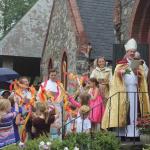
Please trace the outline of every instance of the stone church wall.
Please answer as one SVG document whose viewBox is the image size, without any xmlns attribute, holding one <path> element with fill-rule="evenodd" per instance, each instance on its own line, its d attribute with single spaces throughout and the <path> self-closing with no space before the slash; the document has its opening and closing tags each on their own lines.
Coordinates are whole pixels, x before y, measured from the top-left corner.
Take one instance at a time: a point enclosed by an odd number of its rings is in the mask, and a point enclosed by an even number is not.
<svg viewBox="0 0 150 150">
<path fill-rule="evenodd" d="M 54 4 L 49 31 L 48 39 L 47 40 L 46 47 L 44 51 L 44 56 L 43 54 L 41 70 L 43 76 L 47 76 L 48 74 L 48 66 L 50 58 L 52 59 L 53 63 L 53 67 L 57 68 L 57 69 L 59 73 L 59 77 L 60 77 L 61 69 L 61 65 L 63 53 L 65 52 L 67 53 L 68 65 L 68 71 L 71 72 L 75 72 L 76 70 L 76 54 L 77 48 L 76 37 L 74 27 L 71 19 L 70 12 L 68 5 L 67 0 L 56 0 Z"/>
<path fill-rule="evenodd" d="M 133 8 L 136 0 L 121 0 L 121 11 L 122 9 L 121 14 L 121 24 L 122 22 L 121 27 L 121 39 L 124 43 L 125 42 L 128 40 L 129 36 L 129 28 L 131 20 L 131 17 L 133 12 Z"/>
</svg>

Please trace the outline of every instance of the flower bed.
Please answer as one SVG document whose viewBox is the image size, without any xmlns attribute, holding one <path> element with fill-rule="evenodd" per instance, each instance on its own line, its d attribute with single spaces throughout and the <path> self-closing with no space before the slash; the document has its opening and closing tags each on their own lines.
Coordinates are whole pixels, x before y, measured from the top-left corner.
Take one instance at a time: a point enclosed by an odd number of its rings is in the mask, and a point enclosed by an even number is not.
<svg viewBox="0 0 150 150">
<path fill-rule="evenodd" d="M 138 119 L 137 128 L 138 126 L 141 136 L 140 134 L 140 139 L 143 144 L 150 144 L 150 114 L 147 115 Z"/>
<path fill-rule="evenodd" d="M 63 141 L 57 140 L 52 141 L 46 137 L 40 137 L 39 139 L 31 140 L 30 140 L 21 148 L 25 150 L 30 150 L 34 149 L 35 150 L 39 150 L 39 145 L 41 149 L 42 150 L 64 150 L 65 149 L 74 150 L 79 148 L 81 150 L 104 150 L 102 149 L 109 150 L 119 150 L 120 146 L 120 144 L 118 140 L 113 134 L 109 133 L 95 132 L 97 133 L 89 134 L 84 133 L 76 134 L 71 134 L 66 137 L 65 138 Z M 4 150 L 15 150 L 19 149 L 19 147 L 14 145 L 13 147 L 12 145 L 8 147 Z M 46 148 L 44 149 L 44 145 Z M 43 149 L 42 148 L 43 145 Z"/>
<path fill-rule="evenodd" d="M 138 127 L 141 134 L 150 134 L 150 114 L 147 115 L 138 119 L 137 127 Z"/>
</svg>

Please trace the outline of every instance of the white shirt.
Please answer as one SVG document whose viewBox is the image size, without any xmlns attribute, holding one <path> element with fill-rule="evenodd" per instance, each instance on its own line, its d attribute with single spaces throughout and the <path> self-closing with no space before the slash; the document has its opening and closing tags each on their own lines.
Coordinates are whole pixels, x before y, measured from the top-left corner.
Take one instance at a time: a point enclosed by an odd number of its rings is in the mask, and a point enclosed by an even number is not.
<svg viewBox="0 0 150 150">
<path fill-rule="evenodd" d="M 66 125 L 66 131 L 67 133 L 71 133 L 72 131 L 72 129 L 74 125 L 76 129 L 76 121 L 75 118 L 73 118 L 73 117 L 69 116 L 69 118 L 68 118 L 66 123 L 69 123 Z M 72 120 L 73 120 L 73 121 Z M 72 122 L 71 122 L 72 121 Z"/>
<path fill-rule="evenodd" d="M 41 84 L 43 87 L 44 85 L 45 87 L 43 88 L 47 91 L 49 91 L 57 93 L 58 92 L 57 83 L 49 79 L 48 81 L 47 79 L 47 84 L 46 81 Z M 38 101 L 39 99 L 39 94 L 41 91 L 41 87 L 40 87 L 36 98 L 37 98 Z M 45 85 L 45 84 L 46 82 L 46 86 Z"/>
<path fill-rule="evenodd" d="M 76 121 L 77 123 L 77 133 L 78 133 L 82 132 L 82 122 L 83 124 L 83 132 L 87 132 L 86 131 L 86 130 L 91 129 L 91 121 L 87 118 L 83 120 L 80 116 L 79 119 L 78 117 Z"/>
<path fill-rule="evenodd" d="M 58 91 L 57 87 L 57 83 L 49 79 L 47 82 L 46 86 L 44 87 L 46 91 L 49 91 L 57 93 Z M 46 81 L 42 83 L 42 86 L 44 86 L 44 85 Z M 41 90 L 41 89 L 40 88 L 40 90 Z"/>
</svg>

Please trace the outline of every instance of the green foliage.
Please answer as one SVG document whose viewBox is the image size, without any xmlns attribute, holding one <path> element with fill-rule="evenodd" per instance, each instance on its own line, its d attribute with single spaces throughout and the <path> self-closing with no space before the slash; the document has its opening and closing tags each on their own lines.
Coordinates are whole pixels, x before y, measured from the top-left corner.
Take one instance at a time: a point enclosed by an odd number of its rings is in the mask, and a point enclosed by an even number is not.
<svg viewBox="0 0 150 150">
<path fill-rule="evenodd" d="M 52 141 L 51 150 L 64 150 L 65 147 L 68 147 L 69 149 L 70 150 L 74 150 L 74 149 L 75 146 L 79 147 L 80 150 L 119 150 L 120 146 L 120 144 L 116 137 L 112 134 L 107 132 L 95 132 L 97 133 L 88 134 L 84 133 L 70 134 L 66 137 L 65 138 L 63 141 L 57 140 Z M 26 143 L 25 148 L 24 150 L 39 150 L 39 145 L 41 141 L 48 142 L 46 141 L 50 141 L 50 139 L 46 137 L 41 137 L 39 138 L 34 140 L 30 140 Z M 18 147 L 16 146 L 10 146 L 5 150 L 18 150 Z"/>
<path fill-rule="evenodd" d="M 147 146 L 146 144 L 142 150 L 150 150 L 150 144 L 147 144 Z"/>
<path fill-rule="evenodd" d="M 95 132 L 97 133 L 89 134 L 84 133 L 76 134 L 71 134 L 66 137 L 63 141 L 63 142 L 59 144 L 59 145 L 54 148 L 51 149 L 54 150 L 63 150 L 65 146 L 69 148 L 69 150 L 73 150 L 75 146 L 79 147 L 80 150 L 119 150 L 120 146 L 120 144 L 116 137 L 112 134 L 107 132 L 108 133 L 99 132 Z"/>
<path fill-rule="evenodd" d="M 25 150 L 39 150 L 39 145 L 41 141 L 47 142 L 51 140 L 49 138 L 45 136 L 40 136 L 42 137 L 32 140 L 28 140 L 28 142 L 26 142 L 24 149 Z M 20 150 L 18 145 L 11 145 L 7 147 L 6 146 L 5 150 Z"/>
<path fill-rule="evenodd" d="M 111 133 L 106 132 L 102 133 L 103 132 L 97 132 L 99 133 L 94 133 L 92 142 L 92 149 L 95 150 L 119 150 L 120 146 L 118 139 Z"/>
<path fill-rule="evenodd" d="M 18 20 L 20 20 L 25 13 L 34 5 L 37 0 L 0 0 L 0 9 L 2 13 L 3 18 L 0 25 L 0 31 L 3 32 L 3 37 L 14 25 L 15 24 L 16 24 Z"/>
<path fill-rule="evenodd" d="M 60 140 L 55 140 L 52 142 L 51 149 L 52 150 L 61 150 L 58 148 L 62 148 L 62 150 L 63 150 L 62 141 Z"/>
<path fill-rule="evenodd" d="M 146 128 L 143 124 L 143 127 L 139 128 L 140 133 L 143 134 L 150 134 L 150 125 L 146 126 Z"/>
<path fill-rule="evenodd" d="M 58 146 L 57 149 L 64 149 L 64 147 L 68 147 L 70 149 L 68 150 L 73 150 L 75 146 L 78 146 L 81 150 L 85 149 L 88 150 L 89 148 L 90 139 L 91 139 L 89 134 L 83 133 L 79 133 L 75 134 L 70 134 L 65 138 L 59 148 Z M 54 150 L 56 149 L 51 149 Z"/>
<path fill-rule="evenodd" d="M 9 146 L 4 149 L 6 150 L 19 150 L 19 147 L 16 145 L 9 145 Z"/>
<path fill-rule="evenodd" d="M 130 74 L 131 72 L 131 70 L 127 69 L 125 70 L 125 74 Z"/>
<path fill-rule="evenodd" d="M 48 142 L 46 141 L 50 141 L 50 139 L 45 136 L 42 136 L 42 137 L 32 140 L 28 141 L 25 146 L 25 150 L 29 150 L 34 149 L 35 150 L 39 150 L 39 145 L 41 141 Z"/>
</svg>

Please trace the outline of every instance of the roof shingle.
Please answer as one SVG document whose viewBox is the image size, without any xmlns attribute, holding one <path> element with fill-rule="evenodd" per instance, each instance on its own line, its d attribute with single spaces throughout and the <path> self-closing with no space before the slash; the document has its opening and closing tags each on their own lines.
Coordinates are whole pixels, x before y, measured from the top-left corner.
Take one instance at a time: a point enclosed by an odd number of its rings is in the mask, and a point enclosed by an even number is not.
<svg viewBox="0 0 150 150">
<path fill-rule="evenodd" d="M 114 0 L 77 0 L 78 8 L 79 6 L 80 15 L 82 19 L 85 30 L 94 50 L 92 53 L 92 58 L 94 58 L 101 55 L 105 56 L 107 60 L 112 60 L 112 50 L 115 39 L 113 28 L 113 14 L 114 4 Z"/>
</svg>

